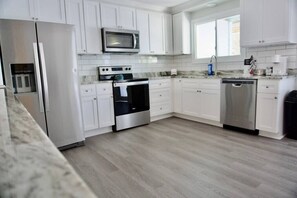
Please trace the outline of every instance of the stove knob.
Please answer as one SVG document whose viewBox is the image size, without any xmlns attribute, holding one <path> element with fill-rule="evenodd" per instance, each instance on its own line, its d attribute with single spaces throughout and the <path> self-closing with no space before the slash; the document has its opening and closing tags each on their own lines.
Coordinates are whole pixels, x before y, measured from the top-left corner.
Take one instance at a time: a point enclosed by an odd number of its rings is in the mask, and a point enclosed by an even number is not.
<svg viewBox="0 0 297 198">
<path fill-rule="evenodd" d="M 131 68 L 128 69 L 131 70 Z"/>
<path fill-rule="evenodd" d="M 104 67 L 102 70 L 103 71 L 105 71 Z"/>
<path fill-rule="evenodd" d="M 125 70 L 128 70 L 128 68 L 125 68 Z"/>
<path fill-rule="evenodd" d="M 109 68 L 107 68 L 106 71 L 109 71 Z"/>
</svg>

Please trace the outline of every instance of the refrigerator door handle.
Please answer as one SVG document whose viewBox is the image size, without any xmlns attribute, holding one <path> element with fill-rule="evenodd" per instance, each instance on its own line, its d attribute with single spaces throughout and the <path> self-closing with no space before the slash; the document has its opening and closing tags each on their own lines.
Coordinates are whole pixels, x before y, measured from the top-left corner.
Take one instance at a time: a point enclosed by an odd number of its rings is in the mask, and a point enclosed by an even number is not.
<svg viewBox="0 0 297 198">
<path fill-rule="evenodd" d="M 49 97 L 48 82 L 47 78 L 46 65 L 45 61 L 44 52 L 43 43 L 39 43 L 40 57 L 41 61 L 41 65 L 43 81 L 44 89 L 45 103 L 45 107 L 46 111 L 49 111 L 50 110 L 49 103 Z"/>
<path fill-rule="evenodd" d="M 37 43 L 33 43 L 33 49 L 35 64 L 36 78 L 37 82 L 38 96 L 40 112 L 44 112 L 44 107 L 43 98 L 42 87 L 40 71 L 40 67 L 38 55 L 38 50 Z"/>
</svg>

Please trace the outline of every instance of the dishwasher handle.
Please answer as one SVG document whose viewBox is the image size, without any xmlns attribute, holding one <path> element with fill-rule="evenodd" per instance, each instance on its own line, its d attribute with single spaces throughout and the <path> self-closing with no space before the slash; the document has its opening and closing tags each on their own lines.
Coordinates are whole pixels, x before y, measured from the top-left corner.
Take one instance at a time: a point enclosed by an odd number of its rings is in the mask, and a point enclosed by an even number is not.
<svg viewBox="0 0 297 198">
<path fill-rule="evenodd" d="M 234 83 L 233 82 L 232 87 L 238 88 L 241 88 L 243 84 L 241 83 Z"/>
</svg>

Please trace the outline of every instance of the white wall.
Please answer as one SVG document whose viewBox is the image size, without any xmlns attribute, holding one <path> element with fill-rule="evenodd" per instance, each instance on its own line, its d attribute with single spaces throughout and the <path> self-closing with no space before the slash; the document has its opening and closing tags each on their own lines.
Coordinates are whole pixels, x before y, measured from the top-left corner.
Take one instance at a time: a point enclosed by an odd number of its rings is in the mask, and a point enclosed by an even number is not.
<svg viewBox="0 0 297 198">
<path fill-rule="evenodd" d="M 131 55 L 80 55 L 79 57 L 78 55 L 79 73 L 80 76 L 94 76 L 99 74 L 97 70 L 98 66 L 107 65 L 132 65 L 134 73 L 155 72 L 169 71 L 173 66 L 173 56 L 153 56 Z"/>
</svg>

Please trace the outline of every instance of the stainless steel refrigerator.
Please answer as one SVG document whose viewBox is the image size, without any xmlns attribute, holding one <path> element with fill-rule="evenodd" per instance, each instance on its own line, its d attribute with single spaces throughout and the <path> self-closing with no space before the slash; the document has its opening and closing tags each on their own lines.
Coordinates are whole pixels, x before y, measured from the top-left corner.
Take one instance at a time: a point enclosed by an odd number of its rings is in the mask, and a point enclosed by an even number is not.
<svg viewBox="0 0 297 198">
<path fill-rule="evenodd" d="M 75 36 L 74 27 L 70 25 L 28 21 L 4 20 L 0 20 L 0 43 L 2 51 L 1 60 L 2 58 L 6 86 L 14 90 L 17 97 L 27 109 L 40 126 L 47 134 L 57 147 L 64 148 L 70 145 L 75 145 L 84 141 L 84 137 L 82 127 L 81 108 L 79 98 L 79 84 L 77 70 L 77 59 L 75 47 Z"/>
</svg>

